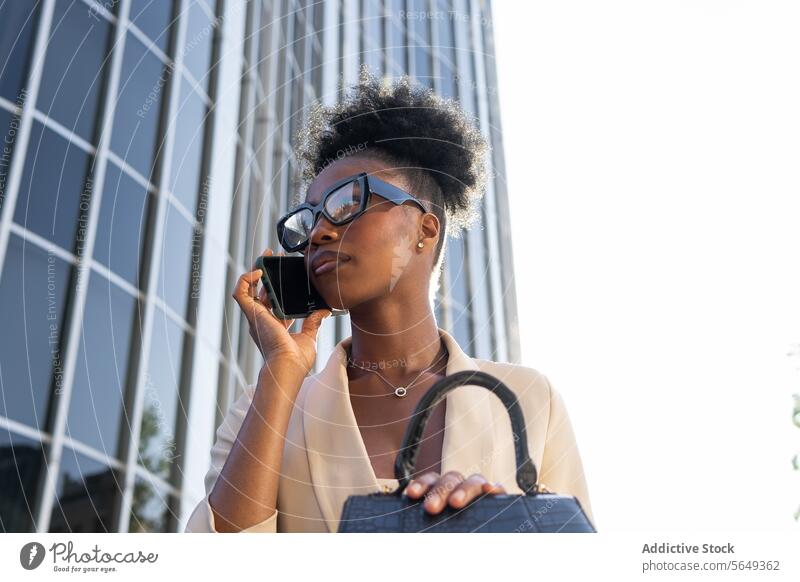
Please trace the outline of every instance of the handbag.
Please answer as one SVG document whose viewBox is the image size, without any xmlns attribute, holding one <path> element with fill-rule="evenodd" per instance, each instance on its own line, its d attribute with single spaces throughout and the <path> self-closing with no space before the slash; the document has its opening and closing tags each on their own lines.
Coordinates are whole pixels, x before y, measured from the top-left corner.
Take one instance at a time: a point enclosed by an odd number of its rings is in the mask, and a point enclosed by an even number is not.
<svg viewBox="0 0 800 582">
<path fill-rule="evenodd" d="M 421 398 L 405 431 L 400 450 L 395 460 L 395 475 L 400 484 L 395 491 L 349 496 L 344 503 L 337 533 L 418 532 L 439 532 L 583 533 L 596 531 L 577 498 L 551 492 L 537 483 L 537 470 L 529 455 L 524 417 L 515 394 L 500 380 L 486 372 L 467 370 L 449 375 L 435 383 Z M 438 514 L 430 515 L 423 506 L 424 498 L 412 499 L 402 494 L 413 473 L 424 428 L 433 409 L 450 391 L 462 385 L 477 385 L 492 391 L 503 403 L 510 417 L 515 440 L 516 480 L 523 494 L 486 494 L 474 499 L 463 508 L 454 508 L 448 505 Z"/>
</svg>

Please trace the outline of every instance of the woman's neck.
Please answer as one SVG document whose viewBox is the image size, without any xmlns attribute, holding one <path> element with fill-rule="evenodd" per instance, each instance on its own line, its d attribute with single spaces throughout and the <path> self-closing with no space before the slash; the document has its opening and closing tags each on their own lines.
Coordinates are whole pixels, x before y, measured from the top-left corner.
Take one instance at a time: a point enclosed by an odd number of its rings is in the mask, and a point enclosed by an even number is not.
<svg viewBox="0 0 800 582">
<path fill-rule="evenodd" d="M 443 339 L 440 334 L 435 318 L 426 301 L 407 301 L 402 310 L 386 303 L 378 309 L 355 309 L 350 312 L 352 334 L 347 363 L 348 376 L 351 381 L 372 377 L 383 385 L 384 392 L 388 387 L 387 383 L 403 386 L 407 380 L 419 377 L 421 381 L 433 374 L 445 374 L 448 358 L 448 353 Z M 422 305 L 423 309 L 415 309 L 409 305 Z"/>
</svg>

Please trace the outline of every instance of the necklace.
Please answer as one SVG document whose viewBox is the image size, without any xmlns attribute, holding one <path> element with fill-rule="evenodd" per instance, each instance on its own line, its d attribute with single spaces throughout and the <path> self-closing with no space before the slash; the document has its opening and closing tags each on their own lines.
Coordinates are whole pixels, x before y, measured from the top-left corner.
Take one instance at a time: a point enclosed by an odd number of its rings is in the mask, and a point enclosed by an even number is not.
<svg viewBox="0 0 800 582">
<path fill-rule="evenodd" d="M 395 387 L 378 372 L 369 368 L 357 365 L 348 358 L 348 365 L 353 367 L 377 373 L 387 384 L 394 389 L 394 394 L 399 398 L 404 398 L 407 394 L 410 387 L 417 382 L 417 381 L 422 374 L 430 369 L 443 358 L 449 356 L 449 352 L 444 344 L 442 343 L 445 352 L 443 356 L 437 359 L 434 365 L 429 366 L 426 370 L 421 371 L 414 380 L 405 386 L 399 386 Z"/>
</svg>

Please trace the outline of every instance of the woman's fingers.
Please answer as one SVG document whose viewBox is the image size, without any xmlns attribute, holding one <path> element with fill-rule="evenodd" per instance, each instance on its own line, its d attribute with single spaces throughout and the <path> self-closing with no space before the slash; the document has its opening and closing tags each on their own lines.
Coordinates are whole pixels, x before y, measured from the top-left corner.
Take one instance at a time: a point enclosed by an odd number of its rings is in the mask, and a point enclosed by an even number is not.
<svg viewBox="0 0 800 582">
<path fill-rule="evenodd" d="M 474 474 L 467 478 L 457 471 L 451 471 L 439 477 L 435 472 L 427 473 L 410 481 L 406 490 L 408 497 L 415 499 L 425 494 L 424 508 L 431 514 L 436 514 L 442 511 L 448 504 L 452 507 L 459 509 L 464 507 L 476 498 L 485 495 L 506 494 L 506 490 L 501 484 L 488 481 L 483 475 Z"/>
<path fill-rule="evenodd" d="M 317 341 L 318 332 L 324 319 L 331 316 L 332 312 L 328 309 L 324 309 L 320 310 L 315 310 L 304 319 L 299 333 L 308 336 L 315 342 Z M 295 320 L 291 320 L 292 323 Z"/>
<path fill-rule="evenodd" d="M 259 289 L 259 282 L 263 275 L 263 270 L 256 268 L 254 270 L 242 274 L 237 281 L 232 296 L 239 305 L 246 316 L 251 327 L 255 320 L 255 315 L 260 308 L 258 305 L 269 311 L 271 310 L 271 304 L 264 288 Z M 266 249 L 262 255 L 267 256 L 272 254 L 271 249 Z"/>
<path fill-rule="evenodd" d="M 232 295 L 243 310 L 247 315 L 252 309 L 252 304 L 254 300 L 259 279 L 261 275 L 261 270 L 257 269 L 243 274 L 238 279 Z"/>
<path fill-rule="evenodd" d="M 455 508 L 462 508 L 479 496 L 489 494 L 505 494 L 505 489 L 499 484 L 489 482 L 483 475 L 477 474 L 473 474 L 457 487 L 451 494 L 448 499 L 448 503 Z"/>
<path fill-rule="evenodd" d="M 449 471 L 440 477 L 438 481 L 431 487 L 426 497 L 424 504 L 425 509 L 430 513 L 438 513 L 445 507 L 449 495 L 465 480 L 462 474 L 457 471 Z"/>
<path fill-rule="evenodd" d="M 482 493 L 483 485 L 487 480 L 481 475 L 477 474 L 473 474 L 458 485 L 450 494 L 447 501 L 452 507 L 461 508 L 477 497 Z"/>
<path fill-rule="evenodd" d="M 269 257 L 273 255 L 273 251 L 269 248 L 266 248 L 261 254 L 260 256 L 263 257 Z"/>
<path fill-rule="evenodd" d="M 430 471 L 414 479 L 410 480 L 406 488 L 405 493 L 410 497 L 415 499 L 426 493 L 430 487 L 436 483 L 439 478 L 439 474 L 434 471 Z"/>
<path fill-rule="evenodd" d="M 483 492 L 487 494 L 493 494 L 491 495 L 500 494 L 507 494 L 507 492 L 502 484 L 489 482 L 488 481 L 483 484 Z"/>
<path fill-rule="evenodd" d="M 257 298 L 258 302 L 265 306 L 268 310 L 272 308 L 268 295 L 266 291 L 266 287 L 262 284 L 261 288 L 258 291 Z M 272 252 L 271 249 L 267 248 L 262 252 L 261 256 L 271 256 Z M 263 278 L 264 274 L 262 269 L 261 272 L 261 276 L 259 279 Z"/>
<path fill-rule="evenodd" d="M 272 307 L 265 287 L 262 286 L 258 293 L 258 301 L 267 307 Z"/>
</svg>

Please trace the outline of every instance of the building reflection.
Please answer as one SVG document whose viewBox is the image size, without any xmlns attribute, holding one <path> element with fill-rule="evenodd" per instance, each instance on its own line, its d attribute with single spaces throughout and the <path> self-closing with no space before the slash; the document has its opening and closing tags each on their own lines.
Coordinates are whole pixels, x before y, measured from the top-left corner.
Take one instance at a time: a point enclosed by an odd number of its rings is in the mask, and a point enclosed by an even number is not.
<svg viewBox="0 0 800 582">
<path fill-rule="evenodd" d="M 338 82 L 355 83 L 361 64 L 389 78 L 405 74 L 442 95 L 457 99 L 491 137 L 493 170 L 481 212 L 482 226 L 449 241 L 444 273 L 434 306 L 437 320 L 472 357 L 519 362 L 516 316 L 506 194 L 501 179 L 503 162 L 495 84 L 490 0 L 118 0 L 0 1 L 0 265 L 0 529 L 4 532 L 178 532 L 201 496 L 215 433 L 227 409 L 256 378 L 264 360 L 249 334 L 247 319 L 229 295 L 239 277 L 265 247 L 278 248 L 273 225 L 297 195 L 297 165 L 292 152 L 293 140 L 315 102 L 332 105 L 341 93 Z M 323 365 L 335 344 L 351 333 L 346 315 L 320 330 L 317 366 Z M 444 18 L 408 18 L 434 9 Z"/>
</svg>

